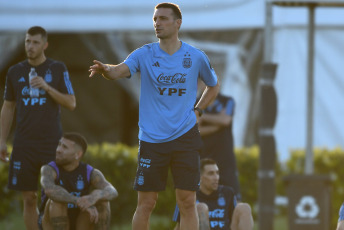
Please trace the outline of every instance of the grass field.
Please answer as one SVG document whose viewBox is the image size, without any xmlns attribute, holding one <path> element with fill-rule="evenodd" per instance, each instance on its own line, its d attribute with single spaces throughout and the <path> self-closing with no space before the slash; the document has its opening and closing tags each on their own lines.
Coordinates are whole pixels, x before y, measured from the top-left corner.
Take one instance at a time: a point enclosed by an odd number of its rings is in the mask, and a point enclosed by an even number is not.
<svg viewBox="0 0 344 230">
<path fill-rule="evenodd" d="M 0 221 L 0 229 L 3 230 L 14 230 L 25 229 L 25 228 L 22 216 L 20 213 L 14 213 L 9 215 L 6 219 Z M 284 217 L 276 217 L 274 221 L 274 229 L 277 230 L 288 230 L 287 223 L 287 219 Z M 165 223 L 170 221 L 170 218 L 166 217 L 161 217 L 153 216 L 151 220 L 151 225 L 157 226 L 161 223 L 165 222 Z M 132 224 L 128 223 L 120 226 L 116 225 L 112 226 L 111 230 L 131 230 L 131 225 Z M 257 223 L 255 223 L 255 225 L 254 230 L 258 230 Z M 165 225 L 169 225 L 167 224 L 162 224 Z M 166 229 L 162 229 L 160 230 L 164 230 Z"/>
</svg>

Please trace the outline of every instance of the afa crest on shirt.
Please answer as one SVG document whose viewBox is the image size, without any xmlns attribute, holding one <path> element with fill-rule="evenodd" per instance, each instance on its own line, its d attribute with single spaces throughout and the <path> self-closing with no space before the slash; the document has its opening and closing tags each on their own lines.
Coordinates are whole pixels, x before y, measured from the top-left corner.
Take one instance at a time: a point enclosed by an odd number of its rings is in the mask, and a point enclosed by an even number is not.
<svg viewBox="0 0 344 230">
<path fill-rule="evenodd" d="M 144 177 L 143 176 L 139 176 L 137 181 L 138 185 L 143 185 L 144 183 Z"/>
<path fill-rule="evenodd" d="M 190 68 L 192 66 L 192 62 L 191 58 L 184 58 L 183 61 L 183 67 L 186 68 Z"/>
<path fill-rule="evenodd" d="M 80 175 L 79 174 L 77 181 L 76 186 L 78 190 L 80 190 L 84 189 L 84 184 L 83 177 Z"/>
<path fill-rule="evenodd" d="M 144 183 L 144 176 L 142 171 L 141 171 L 138 176 L 137 179 L 137 184 L 139 185 L 143 185 Z"/>
<path fill-rule="evenodd" d="M 221 206 L 225 206 L 226 205 L 226 201 L 225 201 L 224 197 L 219 197 L 217 203 L 218 201 L 218 205 Z"/>
<path fill-rule="evenodd" d="M 46 72 L 44 79 L 47 83 L 53 82 L 52 81 L 52 74 L 50 69 L 49 68 Z"/>
</svg>

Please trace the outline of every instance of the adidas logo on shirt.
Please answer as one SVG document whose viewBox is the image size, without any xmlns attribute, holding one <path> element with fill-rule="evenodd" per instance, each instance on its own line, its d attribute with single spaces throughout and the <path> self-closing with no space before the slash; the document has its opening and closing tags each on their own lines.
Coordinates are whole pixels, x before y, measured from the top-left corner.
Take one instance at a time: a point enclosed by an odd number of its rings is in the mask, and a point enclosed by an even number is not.
<svg viewBox="0 0 344 230">
<path fill-rule="evenodd" d="M 20 82 L 25 82 L 25 78 L 23 77 L 22 77 L 17 81 Z"/>
<path fill-rule="evenodd" d="M 152 66 L 159 67 L 160 67 L 160 66 L 159 62 L 155 62 Z"/>
</svg>

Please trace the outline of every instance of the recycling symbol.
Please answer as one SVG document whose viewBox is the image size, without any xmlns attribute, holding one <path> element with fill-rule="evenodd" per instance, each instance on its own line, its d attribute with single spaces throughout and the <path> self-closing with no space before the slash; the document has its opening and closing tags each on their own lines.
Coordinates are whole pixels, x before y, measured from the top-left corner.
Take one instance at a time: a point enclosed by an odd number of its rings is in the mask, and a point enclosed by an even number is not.
<svg viewBox="0 0 344 230">
<path fill-rule="evenodd" d="M 295 210 L 297 214 L 300 218 L 315 218 L 319 213 L 319 207 L 316 202 L 315 198 L 311 196 L 303 196 L 300 200 L 300 201 L 296 206 Z"/>
</svg>

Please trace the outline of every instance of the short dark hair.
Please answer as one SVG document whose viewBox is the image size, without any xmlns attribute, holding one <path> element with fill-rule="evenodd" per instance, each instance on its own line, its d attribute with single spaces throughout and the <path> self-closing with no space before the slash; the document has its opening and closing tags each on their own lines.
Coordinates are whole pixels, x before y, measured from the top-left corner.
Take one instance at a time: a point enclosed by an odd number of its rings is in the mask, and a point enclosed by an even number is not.
<svg viewBox="0 0 344 230">
<path fill-rule="evenodd" d="M 181 11 L 178 5 L 173 3 L 169 3 L 168 2 L 164 3 L 160 3 L 155 6 L 155 9 L 162 8 L 168 8 L 172 9 L 173 12 L 175 17 L 178 19 L 182 19 L 182 16 Z"/>
<path fill-rule="evenodd" d="M 47 41 L 48 36 L 46 30 L 43 28 L 39 26 L 34 26 L 30 28 L 29 28 L 27 32 L 27 34 L 31 35 L 35 35 L 39 34 L 41 35 L 43 39 Z"/>
<path fill-rule="evenodd" d="M 86 138 L 81 135 L 81 134 L 74 132 L 63 133 L 63 138 L 67 139 L 74 142 L 79 146 L 80 146 L 83 152 L 83 156 L 84 155 L 87 149 L 87 142 Z"/>
<path fill-rule="evenodd" d="M 204 169 L 206 165 L 216 165 L 217 163 L 216 164 L 215 160 L 208 158 L 203 158 L 202 160 L 201 158 L 200 165 L 200 170 L 202 174 L 204 170 Z"/>
</svg>

